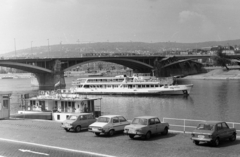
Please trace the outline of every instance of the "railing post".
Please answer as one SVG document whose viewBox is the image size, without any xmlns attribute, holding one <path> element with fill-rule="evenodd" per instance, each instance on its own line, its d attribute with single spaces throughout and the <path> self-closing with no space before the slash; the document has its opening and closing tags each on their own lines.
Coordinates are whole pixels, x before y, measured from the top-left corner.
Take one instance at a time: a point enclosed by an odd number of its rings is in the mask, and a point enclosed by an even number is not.
<svg viewBox="0 0 240 157">
<path fill-rule="evenodd" d="M 184 134 L 185 132 L 185 118 L 184 120 Z"/>
</svg>

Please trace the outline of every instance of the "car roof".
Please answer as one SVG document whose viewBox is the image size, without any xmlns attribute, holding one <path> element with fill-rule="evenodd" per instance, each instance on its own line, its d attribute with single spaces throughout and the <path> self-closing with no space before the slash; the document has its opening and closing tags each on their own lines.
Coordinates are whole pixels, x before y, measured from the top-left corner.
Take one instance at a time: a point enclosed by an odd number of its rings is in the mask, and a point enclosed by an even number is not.
<svg viewBox="0 0 240 157">
<path fill-rule="evenodd" d="M 99 117 L 106 117 L 110 118 L 122 116 L 120 115 L 104 115 Z"/>
<path fill-rule="evenodd" d="M 198 124 L 210 124 L 214 125 L 218 123 L 223 123 L 223 121 L 204 121 L 206 122 L 202 122 Z"/>
<path fill-rule="evenodd" d="M 72 113 L 68 115 L 78 115 L 76 116 L 81 115 L 94 115 L 91 113 Z"/>
<path fill-rule="evenodd" d="M 149 119 L 154 118 L 159 118 L 155 116 L 141 116 L 139 117 L 134 117 L 137 118 Z"/>
</svg>

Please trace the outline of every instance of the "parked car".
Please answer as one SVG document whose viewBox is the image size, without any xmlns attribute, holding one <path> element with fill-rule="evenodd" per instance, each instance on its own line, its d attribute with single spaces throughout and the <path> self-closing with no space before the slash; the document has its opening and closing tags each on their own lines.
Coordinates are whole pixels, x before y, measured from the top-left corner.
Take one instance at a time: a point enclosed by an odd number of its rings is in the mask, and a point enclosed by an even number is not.
<svg viewBox="0 0 240 157">
<path fill-rule="evenodd" d="M 73 130 L 77 132 L 79 132 L 83 129 L 87 129 L 89 125 L 95 122 L 96 120 L 95 116 L 91 113 L 75 113 L 77 114 L 72 114 L 67 118 L 68 119 L 62 122 L 62 126 L 67 132 L 71 130 Z"/>
<path fill-rule="evenodd" d="M 130 124 L 123 116 L 119 115 L 103 115 L 105 116 L 98 117 L 97 121 L 89 126 L 89 131 L 95 133 L 96 136 L 99 136 L 101 133 L 104 134 L 111 136 L 113 136 L 116 131 L 123 131 L 125 126 Z"/>
<path fill-rule="evenodd" d="M 201 122 L 192 133 L 192 137 L 191 138 L 196 145 L 199 145 L 200 142 L 207 142 L 213 144 L 214 146 L 218 146 L 220 142 L 220 140 L 224 139 L 228 139 L 231 141 L 235 141 L 236 139 L 236 134 L 237 136 L 236 129 L 234 128 L 229 128 L 228 124 L 225 122 Z"/>
<path fill-rule="evenodd" d="M 130 135 L 128 136 L 132 139 L 136 136 L 140 136 L 146 139 L 149 139 L 153 134 L 157 134 L 162 133 L 160 134 L 166 135 L 168 134 L 169 126 L 169 124 L 167 123 L 161 123 L 160 119 L 158 117 L 152 116 L 140 116 L 142 117 L 137 117 L 133 119 L 130 125 L 126 126 L 125 125 L 124 132 L 125 134 Z"/>
</svg>

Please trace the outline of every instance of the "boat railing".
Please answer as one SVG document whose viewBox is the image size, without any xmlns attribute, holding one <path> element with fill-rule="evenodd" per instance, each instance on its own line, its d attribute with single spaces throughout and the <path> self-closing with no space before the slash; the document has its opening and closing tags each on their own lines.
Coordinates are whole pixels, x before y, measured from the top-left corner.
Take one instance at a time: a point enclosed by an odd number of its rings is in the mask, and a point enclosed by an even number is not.
<svg viewBox="0 0 240 157">
<path fill-rule="evenodd" d="M 164 123 L 169 123 L 170 127 L 171 132 L 172 131 L 186 133 L 191 133 L 197 126 L 200 122 L 206 122 L 206 120 L 202 120 L 186 119 L 170 118 L 164 117 L 163 120 Z M 238 134 L 239 132 L 240 134 L 240 123 L 234 122 L 226 122 L 229 126 L 231 128 L 235 128 Z"/>
</svg>

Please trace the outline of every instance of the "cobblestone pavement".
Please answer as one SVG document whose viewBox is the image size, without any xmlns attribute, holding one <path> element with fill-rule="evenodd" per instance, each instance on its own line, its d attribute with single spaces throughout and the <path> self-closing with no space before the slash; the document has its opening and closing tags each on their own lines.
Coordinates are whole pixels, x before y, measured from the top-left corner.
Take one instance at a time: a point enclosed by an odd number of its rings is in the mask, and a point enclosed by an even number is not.
<svg viewBox="0 0 240 157">
<path fill-rule="evenodd" d="M 97 137 L 92 133 L 87 131 L 83 131 L 79 133 L 71 132 L 66 132 L 61 128 L 61 124 L 57 122 L 49 121 L 29 120 L 14 119 L 10 120 L 0 120 L 0 139 L 8 139 L 28 142 L 51 146 L 71 149 L 81 151 L 86 151 L 90 152 L 122 157 L 157 157 L 161 156 L 166 157 L 226 157 L 240 157 L 240 141 L 239 137 L 235 142 L 226 141 L 222 142 L 219 147 L 213 147 L 207 144 L 202 144 L 199 146 L 194 145 L 190 139 L 190 134 L 170 133 L 166 136 L 158 135 L 153 137 L 148 141 L 137 138 L 132 140 L 127 136 L 119 133 L 112 137 L 103 136 Z M 4 149 L 4 147 L 0 146 L 0 156 L 4 156 L 1 152 L 8 153 L 2 149 Z M 1 146 L 3 142 L 0 141 Z M 70 154 L 74 152 L 69 151 Z"/>
</svg>

